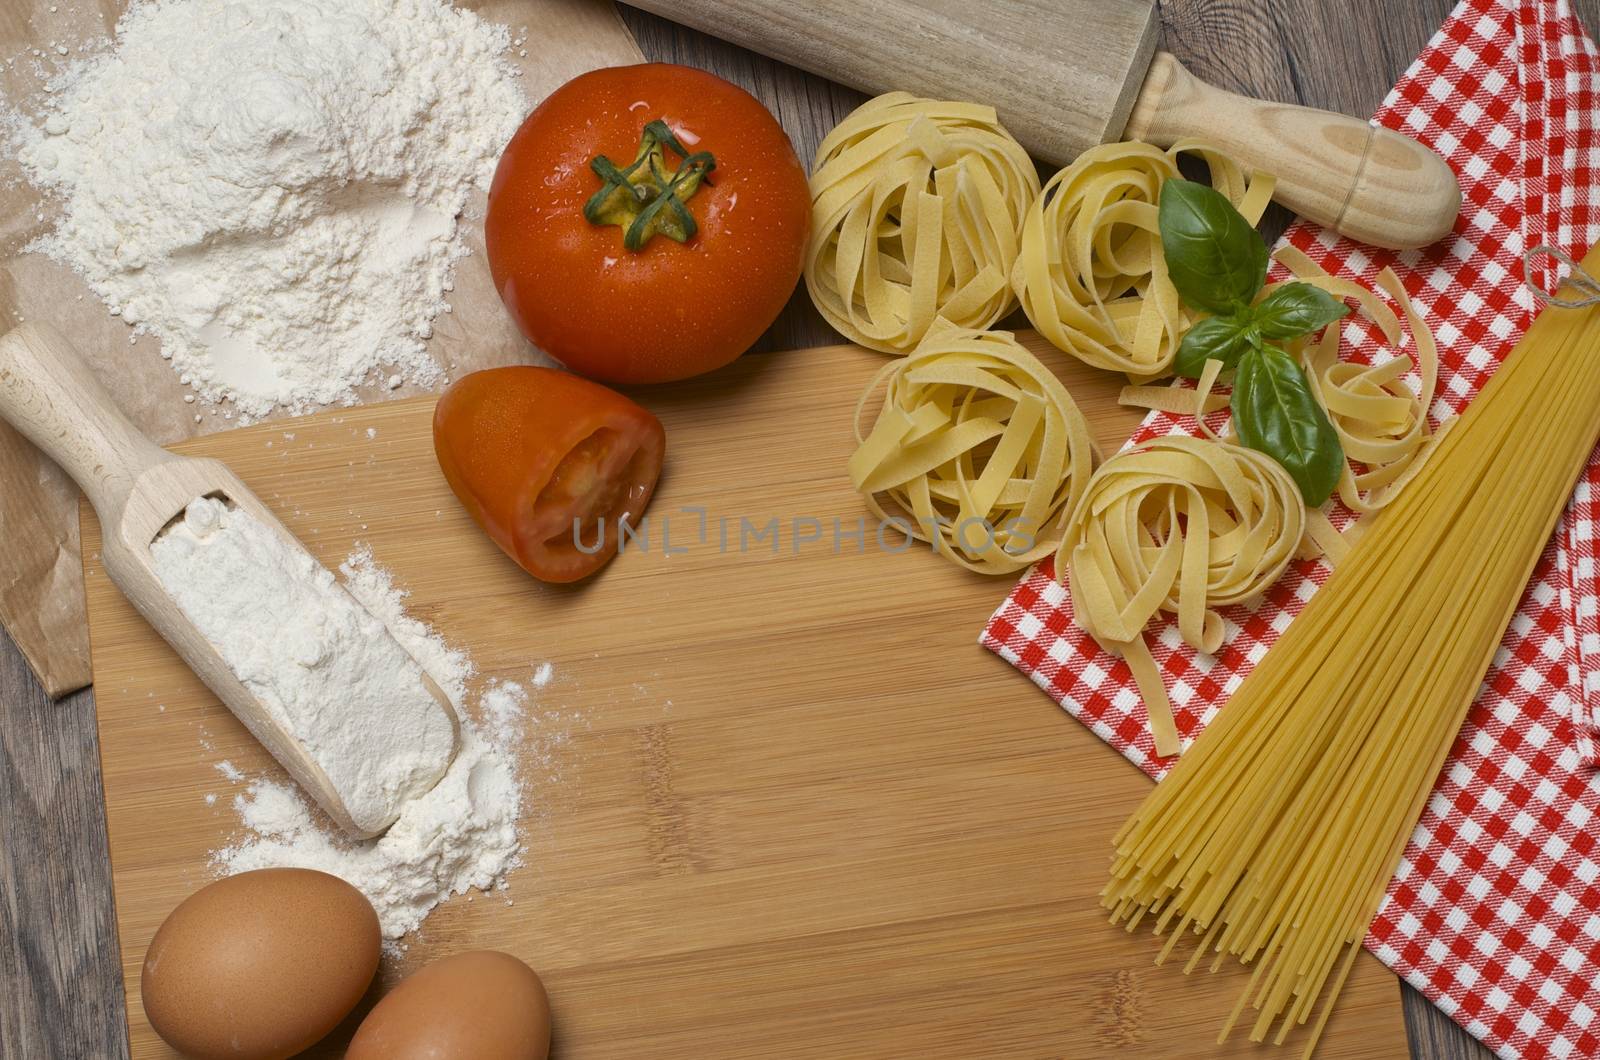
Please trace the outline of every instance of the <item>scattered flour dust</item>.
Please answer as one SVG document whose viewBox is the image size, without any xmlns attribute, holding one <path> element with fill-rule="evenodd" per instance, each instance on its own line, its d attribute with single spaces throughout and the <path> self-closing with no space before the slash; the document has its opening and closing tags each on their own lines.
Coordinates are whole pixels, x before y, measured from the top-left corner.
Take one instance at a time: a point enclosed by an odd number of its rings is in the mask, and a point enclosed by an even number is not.
<svg viewBox="0 0 1600 1060">
<path fill-rule="evenodd" d="M 455 703 L 461 716 L 461 746 L 454 763 L 433 790 L 407 804 L 395 824 L 378 839 L 356 843 L 334 832 L 290 783 L 257 778 L 233 801 L 246 833 L 230 846 L 213 852 L 214 867 L 227 874 L 267 867 L 292 866 L 313 868 L 339 876 L 363 891 L 376 908 L 384 935 L 391 943 L 416 929 L 439 901 L 471 890 L 505 889 L 507 872 L 521 863 L 522 844 L 517 825 L 525 796 L 515 761 L 528 694 L 515 682 L 490 682 L 468 711 L 468 683 L 475 670 L 467 654 L 448 646 L 436 632 L 404 611 L 405 594 L 364 548 L 352 554 L 340 570 L 351 593 L 381 621 Z"/>
<path fill-rule="evenodd" d="M 177 373 L 207 401 L 232 400 L 244 421 L 281 406 L 297 412 L 321 404 L 355 401 L 353 388 L 364 381 L 434 384 L 443 374 L 423 345 L 452 288 L 454 264 L 465 252 L 456 223 L 474 187 L 487 188 L 495 160 L 526 111 L 524 92 L 507 58 L 509 31 L 438 0 L 134 0 L 118 24 L 115 46 L 76 63 L 54 80 L 42 115 L 10 121 L 12 146 L 30 179 L 59 200 L 60 222 L 35 247 L 74 269 L 135 332 L 154 332 Z"/>
</svg>

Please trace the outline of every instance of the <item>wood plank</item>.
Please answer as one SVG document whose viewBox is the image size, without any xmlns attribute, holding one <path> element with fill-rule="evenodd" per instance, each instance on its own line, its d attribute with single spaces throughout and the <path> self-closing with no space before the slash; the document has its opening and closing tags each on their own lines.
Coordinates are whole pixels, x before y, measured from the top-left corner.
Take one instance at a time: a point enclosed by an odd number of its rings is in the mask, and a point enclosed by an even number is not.
<svg viewBox="0 0 1600 1060">
<path fill-rule="evenodd" d="M 111 1058 L 126 1055 L 126 1032 L 98 762 L 93 696 L 86 690 L 55 703 L 43 692 L 14 643 L 0 634 L 0 861 L 0 1056 L 22 1058 Z"/>
<path fill-rule="evenodd" d="M 527 866 L 513 874 L 509 899 L 453 900 L 434 913 L 404 959 L 384 964 L 385 982 L 432 956 L 475 944 L 507 948 L 541 969 L 552 991 L 561 1046 L 579 1056 L 1088 1055 L 1113 1043 L 1127 1056 L 1244 1056 L 1254 1048 L 1210 1040 L 1243 976 L 1192 977 L 1153 964 L 1155 942 L 1109 926 L 1097 905 L 1112 831 L 1148 789 L 1148 781 L 974 640 L 1012 579 L 973 576 L 923 550 L 833 549 L 832 526 L 853 527 L 867 512 L 843 475 L 854 402 L 882 358 L 848 346 L 748 358 L 715 376 L 639 394 L 668 427 L 669 469 L 653 507 L 649 550 L 626 553 L 587 587 L 556 589 L 529 580 L 476 531 L 450 496 L 432 460 L 429 398 L 325 414 L 295 423 L 291 440 L 277 424 L 184 443 L 178 451 L 222 457 L 329 566 L 363 540 L 409 591 L 413 609 L 473 655 L 484 675 L 516 679 L 549 658 L 557 679 L 538 696 L 524 764 L 534 777 Z M 213 762 L 225 757 L 252 774 L 276 767 L 121 598 L 92 558 L 100 528 L 86 516 L 87 577 L 112 858 L 134 1057 L 168 1056 L 142 1019 L 137 972 L 147 942 L 167 910 L 204 880 L 207 856 L 236 826 Z M 1405 1036 L 1392 976 L 1365 957 L 1321 1056 L 1400 1055 Z M 1079 398 L 1103 443 L 1114 446 L 1138 418 L 1114 403 L 1120 380 L 1085 368 L 1029 339 Z M 739 520 L 780 526 L 778 541 L 738 549 Z M 824 528 L 822 541 L 796 542 L 793 530 L 808 518 Z M 698 540 L 696 506 L 707 508 L 709 533 Z M 716 527 L 726 517 L 732 545 L 721 550 Z"/>
</svg>

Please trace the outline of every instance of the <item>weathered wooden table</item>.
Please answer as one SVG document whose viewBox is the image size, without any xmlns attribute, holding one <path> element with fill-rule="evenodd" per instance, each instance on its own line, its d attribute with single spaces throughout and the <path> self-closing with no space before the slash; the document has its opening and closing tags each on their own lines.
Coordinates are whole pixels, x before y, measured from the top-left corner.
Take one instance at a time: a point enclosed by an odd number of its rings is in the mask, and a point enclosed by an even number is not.
<svg viewBox="0 0 1600 1060">
<path fill-rule="evenodd" d="M 92 690 L 53 704 L 45 699 L 9 639 L 0 632 L 0 1057 L 99 1060 L 126 1056 L 125 1027 L 100 786 Z M 1453 0 L 1161 0 L 1165 45 L 1203 78 L 1231 90 L 1363 115 L 1370 114 L 1449 12 Z M 823 134 L 862 99 L 854 92 L 626 7 L 623 14 L 648 58 L 709 68 L 751 90 L 777 114 L 807 160 Z M 1460 1060 L 1491 1055 L 1419 996 L 1400 984 L 1414 1058 Z M 837 341 L 801 292 L 761 343 L 765 349 L 792 348 Z M 1600 24 L 1600 0 L 1573 0 L 1586 25 Z M 1276 208 L 1266 221 L 1274 235 L 1289 219 Z"/>
</svg>

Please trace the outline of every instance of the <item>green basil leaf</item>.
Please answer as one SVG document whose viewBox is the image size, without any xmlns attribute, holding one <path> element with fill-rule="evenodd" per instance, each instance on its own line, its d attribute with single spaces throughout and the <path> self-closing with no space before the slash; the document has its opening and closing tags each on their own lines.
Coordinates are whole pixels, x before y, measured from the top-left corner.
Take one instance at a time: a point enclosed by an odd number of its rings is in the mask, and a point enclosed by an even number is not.
<svg viewBox="0 0 1600 1060">
<path fill-rule="evenodd" d="M 1349 308 L 1342 300 L 1319 288 L 1305 283 L 1294 282 L 1279 287 L 1254 307 L 1252 319 L 1265 337 L 1280 340 L 1293 338 L 1320 330 L 1327 325 L 1347 315 Z"/>
<path fill-rule="evenodd" d="M 1199 321 L 1185 332 L 1174 360 L 1174 373 L 1194 380 L 1200 378 L 1207 360 L 1214 359 L 1221 361 L 1226 371 L 1236 368 L 1239 359 L 1252 342 L 1247 324 L 1239 318 L 1230 316 L 1214 316 Z"/>
<path fill-rule="evenodd" d="M 1160 195 L 1158 213 L 1163 252 L 1171 279 L 1184 303 L 1217 314 L 1225 314 L 1248 305 L 1264 283 L 1268 260 L 1267 248 L 1261 237 L 1225 196 L 1204 184 L 1174 178 L 1163 185 Z"/>
<path fill-rule="evenodd" d="M 1234 425 L 1241 442 L 1276 459 L 1292 475 L 1308 505 L 1319 506 L 1333 493 L 1345 466 L 1344 454 L 1335 429 L 1314 396 L 1303 370 L 1288 354 L 1274 346 L 1253 347 L 1240 360 L 1231 399 Z"/>
</svg>

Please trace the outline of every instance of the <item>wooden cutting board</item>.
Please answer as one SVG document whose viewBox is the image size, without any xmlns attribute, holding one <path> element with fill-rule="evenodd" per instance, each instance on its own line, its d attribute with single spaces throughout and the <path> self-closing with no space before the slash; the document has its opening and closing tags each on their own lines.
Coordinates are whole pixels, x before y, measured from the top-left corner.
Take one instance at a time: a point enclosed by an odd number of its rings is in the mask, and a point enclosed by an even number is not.
<svg viewBox="0 0 1600 1060">
<path fill-rule="evenodd" d="M 411 594 L 410 609 L 472 655 L 483 675 L 524 681 L 539 662 L 553 662 L 555 678 L 535 695 L 524 767 L 530 786 L 526 858 L 505 895 L 455 898 L 433 913 L 403 959 L 384 962 L 383 984 L 437 956 L 473 946 L 507 949 L 540 970 L 553 994 L 558 1057 L 1198 1057 L 1293 1054 L 1212 1039 L 1245 978 L 1236 972 L 1191 977 L 1153 964 L 1155 941 L 1109 926 L 1096 901 L 1114 829 L 1148 789 L 1148 780 L 975 640 L 1013 579 L 973 576 L 918 547 L 895 555 L 832 537 L 867 515 L 843 474 L 855 401 L 882 358 L 852 346 L 751 357 L 712 377 L 640 394 L 668 427 L 668 469 L 651 512 L 650 550 L 623 555 L 589 585 L 556 589 L 531 581 L 476 530 L 448 492 L 431 455 L 429 397 L 208 436 L 174 448 L 224 459 L 331 568 L 363 541 Z M 224 758 L 251 775 L 277 768 L 111 586 L 96 561 L 100 529 L 86 509 L 83 536 L 105 794 L 133 1056 L 172 1056 L 146 1024 L 137 987 L 146 944 L 170 908 L 208 879 L 207 854 L 235 833 L 234 793 L 214 765 Z M 1406 1055 L 1396 980 L 1364 954 L 1319 1053 L 1323 1059 Z M 1116 380 L 1048 354 L 1112 448 L 1138 418 L 1115 404 Z M 758 529 L 777 518 L 779 536 L 738 549 L 740 518 Z M 710 533 L 698 541 L 694 507 L 706 508 Z M 721 518 L 729 520 L 729 551 L 717 547 Z M 318 1055 L 335 1055 L 348 1026 Z"/>
</svg>

